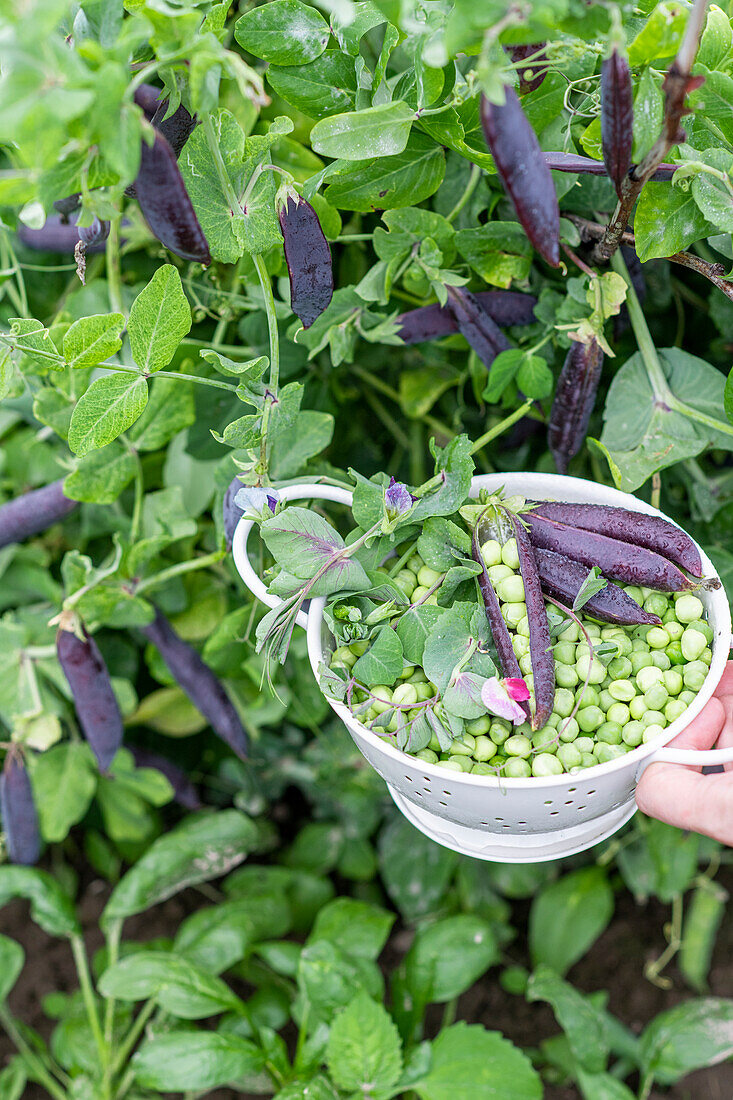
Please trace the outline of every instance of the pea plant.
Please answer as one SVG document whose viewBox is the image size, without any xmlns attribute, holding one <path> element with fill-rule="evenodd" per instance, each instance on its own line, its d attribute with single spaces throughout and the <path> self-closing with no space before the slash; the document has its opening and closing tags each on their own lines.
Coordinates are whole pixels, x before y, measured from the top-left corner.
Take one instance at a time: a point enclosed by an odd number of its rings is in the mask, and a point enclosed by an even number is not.
<svg viewBox="0 0 733 1100">
<path fill-rule="evenodd" d="M 12 1014 L 13 984 L 23 976 L 22 948 L 5 936 L 1 1020 L 19 1053 L 0 1073 L 0 1097 L 18 1100 L 30 1086 L 70 1100 L 205 1094 L 216 1087 L 280 1097 L 542 1096 L 543 1082 L 572 1085 L 586 1098 L 641 1096 L 730 1058 L 733 1013 L 727 996 L 704 996 L 725 903 L 726 854 L 707 842 L 643 820 L 590 857 L 550 868 L 481 867 L 434 846 L 389 815 L 380 783 L 348 746 L 315 680 L 293 620 L 266 619 L 245 592 L 231 561 L 232 533 L 245 510 L 271 526 L 283 485 L 312 480 L 384 495 L 387 472 L 411 499 L 460 480 L 455 506 L 426 518 L 449 516 L 466 498 L 471 472 L 560 471 L 639 494 L 671 515 L 708 551 L 730 592 L 733 581 L 733 382 L 728 374 L 733 333 L 733 11 L 729 2 L 532 0 L 180 0 L 28 0 L 0 12 L 0 712 L 2 852 L 0 899 L 25 898 L 44 931 L 69 940 L 79 987 L 49 992 L 44 1036 Z M 615 897 L 630 895 L 640 904 L 671 906 L 662 949 L 639 965 L 654 990 L 678 978 L 699 995 L 650 1013 L 638 1034 L 608 1012 L 603 992 L 582 993 L 565 978 L 612 921 Z M 515 1044 L 460 1012 L 464 993 L 499 980 L 505 997 L 550 1004 L 563 1034 Z M 124 939 L 122 922 L 197 884 L 208 898 L 160 944 Z M 106 880 L 105 948 L 90 964 L 71 897 L 81 867 Z M 493 568 L 463 537 L 460 584 Z M 335 632 L 349 679 L 359 640 L 340 619 Z M 315 570 L 290 554 L 285 570 L 310 584 Z M 396 525 L 378 534 L 385 555 L 396 547 Z M 377 569 L 366 523 L 361 559 Z M 475 729 L 479 755 L 501 746 Z M 345 535 L 354 523 L 336 510 L 330 519 Z M 413 709 L 418 684 L 395 689 Z M 677 620 L 658 600 L 647 616 Z M 584 602 L 612 598 L 584 588 Z M 261 864 L 232 869 L 253 852 Z"/>
</svg>

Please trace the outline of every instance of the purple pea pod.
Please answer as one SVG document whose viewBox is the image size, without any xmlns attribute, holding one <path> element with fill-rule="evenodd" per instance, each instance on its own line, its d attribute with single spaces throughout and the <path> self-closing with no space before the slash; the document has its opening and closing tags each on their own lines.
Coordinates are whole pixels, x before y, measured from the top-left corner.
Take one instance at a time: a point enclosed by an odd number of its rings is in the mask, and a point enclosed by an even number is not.
<svg viewBox="0 0 733 1100">
<path fill-rule="evenodd" d="M 169 143 L 177 159 L 186 142 L 199 122 L 181 103 L 173 114 L 165 118 L 169 103 L 167 98 L 159 99 L 160 90 L 150 85 L 144 84 L 135 90 L 135 101 L 143 110 L 147 118 Z"/>
<path fill-rule="evenodd" d="M 413 344 L 441 338 L 459 331 L 455 316 L 450 307 L 433 304 L 400 314 L 394 321 L 399 327 L 398 334 L 405 344 Z M 493 322 L 499 326 L 520 326 L 535 323 L 534 308 L 538 300 L 531 295 L 513 291 L 498 291 L 478 292 L 472 295 Z"/>
<path fill-rule="evenodd" d="M 505 86 L 505 102 L 498 106 L 482 95 L 480 112 L 483 130 L 487 144 L 494 158 L 499 176 L 514 207 L 519 221 L 536 251 L 553 267 L 559 266 L 559 208 L 554 183 L 533 129 L 524 113 L 517 94 L 511 86 Z"/>
<path fill-rule="evenodd" d="M 317 216 L 311 205 L 290 188 L 283 199 L 278 202 L 278 216 L 283 237 L 290 284 L 291 308 L 306 329 L 324 312 L 333 297 L 333 277 L 331 252 Z"/>
<path fill-rule="evenodd" d="M 531 723 L 533 729 L 540 729 L 544 727 L 553 711 L 555 688 L 555 667 L 551 647 L 548 619 L 537 562 L 528 532 L 519 516 L 508 511 L 508 518 L 513 530 L 517 545 L 520 572 L 524 586 L 529 628 L 529 640 L 535 699 L 535 709 Z"/>
<path fill-rule="evenodd" d="M 542 53 L 545 43 L 537 43 L 535 44 L 508 46 L 508 51 L 514 63 L 520 63 L 528 58 L 533 58 L 532 62 L 525 68 L 520 66 L 518 69 L 520 94 L 524 94 L 536 90 L 544 81 L 546 74 L 547 57 Z"/>
<path fill-rule="evenodd" d="M 485 365 L 490 367 L 497 355 L 511 346 L 505 335 L 482 307 L 476 297 L 464 288 L 447 286 L 448 305 L 454 317 L 458 329 Z"/>
<path fill-rule="evenodd" d="M 679 527 L 663 518 L 613 506 L 548 501 L 537 504 L 533 510 L 534 514 L 623 542 L 646 548 L 674 562 L 697 578 L 701 578 L 704 573 L 700 554 L 693 540 Z"/>
<path fill-rule="evenodd" d="M 535 547 L 534 551 L 543 591 L 571 607 L 591 571 L 588 567 L 561 554 Z M 588 599 L 583 606 L 583 612 L 598 620 L 618 625 L 661 625 L 661 618 L 645 610 L 620 587 L 608 580 L 605 588 Z"/>
<path fill-rule="evenodd" d="M 56 644 L 59 662 L 69 685 L 81 729 L 97 760 L 100 771 L 106 773 L 123 741 L 123 723 L 107 667 L 98 646 L 74 613 L 65 611 L 60 618 Z"/>
<path fill-rule="evenodd" d="M 238 714 L 219 679 L 194 648 L 187 644 L 175 631 L 165 616 L 156 608 L 153 622 L 142 628 L 142 633 L 156 646 L 173 677 L 202 715 L 207 719 L 217 735 L 242 759 L 246 759 L 248 747 L 247 737 Z"/>
<path fill-rule="evenodd" d="M 79 208 L 81 204 L 81 192 L 77 192 L 60 200 L 54 200 L 53 206 L 60 216 L 63 224 L 67 224 L 69 217 L 75 213 Z"/>
<path fill-rule="evenodd" d="M 576 455 L 583 445 L 594 406 L 603 366 L 603 351 L 594 337 L 589 343 L 573 343 L 567 355 L 557 383 L 548 426 L 548 444 L 559 473 L 565 474 L 570 459 Z"/>
<path fill-rule="evenodd" d="M 581 155 L 556 151 L 550 151 L 542 153 L 546 166 L 554 171 L 602 176 L 607 174 L 606 166 L 603 162 Z M 661 163 L 650 178 L 654 182 L 669 182 L 680 165 L 668 163 Z"/>
<path fill-rule="evenodd" d="M 0 506 L 0 547 L 15 543 L 42 532 L 54 524 L 60 522 L 78 507 L 78 503 L 66 497 L 63 492 L 63 478 L 41 488 L 30 491 Z"/>
<path fill-rule="evenodd" d="M 18 237 L 23 244 L 36 251 L 43 251 L 63 253 L 73 253 L 79 242 L 82 231 L 75 225 L 68 222 L 62 215 L 53 214 L 48 216 L 44 225 L 39 229 L 32 229 L 22 224 L 18 224 L 17 233 Z M 86 246 L 88 252 L 102 252 L 105 248 L 105 238 L 103 237 Z"/>
<path fill-rule="evenodd" d="M 170 782 L 174 792 L 174 799 L 178 804 L 191 811 L 196 811 L 202 808 L 202 804 L 195 787 L 185 772 L 174 763 L 165 757 L 158 754 L 136 746 L 128 746 L 137 767 L 154 769 L 161 773 Z"/>
<path fill-rule="evenodd" d="M 79 240 L 87 251 L 94 245 L 103 245 L 109 235 L 110 227 L 110 222 L 100 220 L 97 216 L 94 216 L 91 225 L 83 227 L 78 227 L 78 234 Z"/>
<path fill-rule="evenodd" d="M 632 161 L 633 127 L 634 116 L 632 83 L 628 60 L 614 47 L 610 57 L 604 60 L 601 67 L 601 126 L 603 158 L 606 171 L 620 197 L 623 182 L 627 177 Z"/>
<path fill-rule="evenodd" d="M 211 261 L 210 251 L 187 191 L 172 148 L 163 135 L 156 131 L 153 146 L 143 139 L 140 166 L 135 185 L 139 206 L 154 236 L 168 249 L 183 259 L 208 265 Z"/>
<path fill-rule="evenodd" d="M 23 759 L 17 748 L 11 748 L 6 755 L 0 782 L 0 812 L 7 850 L 10 861 L 16 864 L 31 865 L 38 861 L 41 848 L 41 839 L 37 814 L 30 780 Z"/>
</svg>

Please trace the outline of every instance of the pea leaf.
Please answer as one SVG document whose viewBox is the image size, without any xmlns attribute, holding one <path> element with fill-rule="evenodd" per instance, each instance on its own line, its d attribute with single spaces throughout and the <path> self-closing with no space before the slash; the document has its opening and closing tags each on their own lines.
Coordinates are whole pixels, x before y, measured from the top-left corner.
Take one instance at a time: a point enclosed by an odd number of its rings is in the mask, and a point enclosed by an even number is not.
<svg viewBox="0 0 733 1100">
<path fill-rule="evenodd" d="M 93 315 L 80 318 L 69 327 L 64 336 L 63 343 L 63 352 L 68 366 L 78 369 L 96 366 L 115 354 L 123 344 L 121 334 L 125 326 L 124 316 L 118 312 L 113 314 Z"/>
<path fill-rule="evenodd" d="M 396 633 L 402 644 L 404 660 L 416 664 L 422 664 L 426 640 L 430 635 L 445 609 L 441 607 L 432 605 L 419 605 L 410 608 L 400 617 L 396 629 Z"/>
<path fill-rule="evenodd" d="M 402 1050 L 397 1028 L 384 1007 L 362 992 L 356 996 L 336 1018 L 331 1027 L 326 1054 L 326 1063 L 334 1083 L 344 1091 L 382 1095 L 388 1094 L 399 1079 L 402 1069 Z"/>
<path fill-rule="evenodd" d="M 354 60 L 336 50 L 327 50 L 309 64 L 283 66 L 269 65 L 266 71 L 267 80 L 274 90 L 288 103 L 310 117 L 321 118 L 351 110 L 354 105 L 357 85 Z"/>
<path fill-rule="evenodd" d="M 148 386 L 145 378 L 122 374 L 113 374 L 97 378 L 79 399 L 73 411 L 69 428 L 68 442 L 71 450 L 81 457 L 109 443 L 129 428 L 143 412 L 148 398 Z"/>
<path fill-rule="evenodd" d="M 179 165 L 185 184 L 213 257 L 223 262 L 234 263 L 242 255 L 243 217 L 241 207 L 234 210 L 225 193 L 202 127 L 198 127 L 188 140 L 179 160 Z M 234 189 L 239 194 L 245 146 L 245 135 L 237 120 L 228 110 L 221 109 L 212 115 L 212 124 L 225 168 Z"/>
<path fill-rule="evenodd" d="M 602 577 L 600 569 L 596 566 L 591 569 L 585 578 L 579 589 L 573 602 L 573 611 L 577 612 L 595 595 L 604 589 L 608 583 L 606 579 Z"/>
<path fill-rule="evenodd" d="M 196 418 L 193 390 L 193 384 L 173 379 L 157 377 L 152 380 L 149 399 L 145 409 L 140 417 L 128 432 L 128 437 L 138 452 L 148 452 L 158 450 L 164 447 L 177 435 L 193 424 Z"/>
<path fill-rule="evenodd" d="M 181 1030 L 157 1035 L 153 1038 L 145 1040 L 131 1061 L 137 1083 L 143 1087 L 165 1091 L 210 1090 L 230 1083 L 248 1075 L 255 1074 L 262 1069 L 264 1056 L 253 1042 L 233 1034 L 208 1031 Z"/>
<path fill-rule="evenodd" d="M 691 192 L 702 214 L 722 231 L 729 233 L 733 231 L 733 195 L 724 182 L 718 178 L 705 172 L 700 172 L 691 180 Z M 730 186 L 733 155 L 725 149 L 711 148 L 702 153 L 700 159 L 713 168 L 726 174 Z"/>
<path fill-rule="evenodd" d="M 73 825 L 82 820 L 88 809 L 97 786 L 97 771 L 89 746 L 82 742 L 64 742 L 45 751 L 36 759 L 31 774 L 32 784 L 43 836 L 48 842 L 58 842 L 64 839 Z"/>
<path fill-rule="evenodd" d="M 563 1030 L 574 1056 L 583 1067 L 591 1072 L 599 1072 L 605 1069 L 608 1050 L 604 1017 L 600 1011 L 594 1007 L 590 1000 L 564 981 L 548 966 L 539 966 L 529 979 L 526 996 L 529 1003 L 541 1000 L 551 1004 L 557 1020 Z"/>
<path fill-rule="evenodd" d="M 330 35 L 328 24 L 314 8 L 297 0 L 273 0 L 273 2 L 245 13 L 235 24 L 235 38 L 244 49 L 265 61 L 278 65 L 303 65 L 319 57 L 325 49 Z"/>
<path fill-rule="evenodd" d="M 514 280 L 524 280 L 528 277 L 532 261 L 532 247 L 523 229 L 517 222 L 496 221 L 474 228 L 461 229 L 455 236 L 457 249 L 475 271 L 489 284 L 500 287 L 509 287 Z"/>
<path fill-rule="evenodd" d="M 401 641 L 396 632 L 386 625 L 377 635 L 369 650 L 357 660 L 353 667 L 353 675 L 361 682 L 370 687 L 381 684 L 392 685 L 403 670 L 403 650 Z"/>
<path fill-rule="evenodd" d="M 533 900 L 529 919 L 529 944 L 534 966 L 545 964 L 558 974 L 563 976 L 577 960 L 582 957 L 607 926 L 613 913 L 613 892 L 605 873 L 600 867 L 589 867 L 570 873 L 543 887 Z"/>
<path fill-rule="evenodd" d="M 167 264 L 159 268 L 150 281 L 133 302 L 128 320 L 127 329 L 134 361 L 143 372 L 152 373 L 168 365 L 182 340 L 191 329 L 191 311 L 183 290 L 178 270 L 173 265 Z"/>
<path fill-rule="evenodd" d="M 343 210 L 366 212 L 410 206 L 420 202 L 434 193 L 441 184 L 445 170 L 445 157 L 442 149 L 429 138 L 418 133 L 412 133 L 402 153 L 356 164 L 345 163 L 343 167 L 339 166 L 329 175 L 325 198 L 333 205 Z"/>
<path fill-rule="evenodd" d="M 384 157 L 402 153 L 406 146 L 415 115 L 413 110 L 404 102 L 400 100 L 355 112 L 333 115 L 316 123 L 311 132 L 311 143 L 315 151 L 326 156 L 353 161 L 367 160 L 377 155 Z"/>
<path fill-rule="evenodd" d="M 337 558 L 345 548 L 344 540 L 323 518 L 308 509 L 299 507 L 289 507 L 261 524 L 261 533 L 266 545 L 279 564 L 288 572 L 302 580 L 311 579 L 322 568 L 330 563 L 328 577 L 333 591 L 343 588 L 362 589 L 370 587 L 370 582 L 362 566 L 351 558 Z"/>
<path fill-rule="evenodd" d="M 395 919 L 395 915 L 375 905 L 355 899 L 343 897 L 332 900 L 319 912 L 308 940 L 309 944 L 320 940 L 327 940 L 351 954 L 374 960 L 379 956 L 386 942 Z"/>
<path fill-rule="evenodd" d="M 499 1096 L 504 1100 L 540 1100 L 543 1094 L 541 1079 L 523 1052 L 496 1032 L 489 1032 L 479 1025 L 459 1023 L 442 1031 L 432 1045 L 432 1059 L 429 1073 L 411 1086 L 423 1100 L 454 1100 L 458 1096 L 471 1096 L 472 1100 L 494 1100 Z"/>
<path fill-rule="evenodd" d="M 549 396 L 552 391 L 554 381 L 552 372 L 546 361 L 541 356 L 525 355 L 519 366 L 516 377 L 518 387 L 528 398 L 541 400 Z"/>
<path fill-rule="evenodd" d="M 500 960 L 500 952 L 490 925 L 480 917 L 468 914 L 458 914 L 418 930 L 412 945 L 404 960 L 405 981 L 414 998 L 423 1004 L 444 1003 L 464 992 L 491 966 Z"/>
<path fill-rule="evenodd" d="M 454 852 L 435 844 L 419 833 L 402 817 L 398 815 L 381 831 L 379 839 L 379 853 L 380 875 L 389 896 L 406 921 L 411 922 L 434 911 L 442 898 L 458 864 L 458 857 Z"/>
<path fill-rule="evenodd" d="M 667 257 L 715 231 L 715 226 L 708 221 L 696 202 L 694 193 L 666 183 L 648 183 L 643 189 L 637 204 L 634 222 L 637 255 L 642 262 L 658 257 Z"/>
<path fill-rule="evenodd" d="M 104 504 L 113 503 L 134 477 L 137 467 L 134 455 L 124 448 L 122 444 L 115 441 L 100 450 L 91 452 L 79 461 L 75 469 L 64 480 L 64 494 L 74 500 Z"/>
</svg>

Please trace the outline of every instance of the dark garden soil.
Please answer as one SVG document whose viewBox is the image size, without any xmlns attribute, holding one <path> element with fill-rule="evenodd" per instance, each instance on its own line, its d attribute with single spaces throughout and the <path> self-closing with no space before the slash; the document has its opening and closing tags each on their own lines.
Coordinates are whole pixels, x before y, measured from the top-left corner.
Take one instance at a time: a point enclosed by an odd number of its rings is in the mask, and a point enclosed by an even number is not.
<svg viewBox="0 0 733 1100">
<path fill-rule="evenodd" d="M 637 1034 L 656 1014 L 691 996 L 672 963 L 666 972 L 673 986 L 663 990 L 643 977 L 644 965 L 659 956 L 666 946 L 662 929 L 669 914 L 667 908 L 654 902 L 640 908 L 626 891 L 618 896 L 615 916 L 609 928 L 570 974 L 573 984 L 585 993 L 605 989 L 609 995 L 608 1009 Z M 41 998 L 52 990 L 68 991 L 76 988 L 76 975 L 67 943 L 49 938 L 30 921 L 27 904 L 15 901 L 0 911 L 0 931 L 21 943 L 26 953 L 26 966 L 10 997 L 11 1008 L 21 1020 L 37 1029 L 47 1038 L 53 1025 L 42 1013 Z M 548 1006 L 526 1003 L 522 997 L 507 995 L 498 983 L 496 970 L 461 997 L 456 1018 L 494 1028 L 524 1048 L 534 1047 L 558 1030 Z M 143 940 L 170 935 L 184 917 L 203 903 L 201 894 L 191 890 L 126 923 L 125 937 Z M 729 1100 L 733 1097 L 733 1062 L 692 1074 L 671 1090 L 655 1092 L 650 1100 Z M 710 979 L 711 995 L 733 997 L 733 919 L 726 918 L 718 936 Z M 97 922 L 108 893 L 108 886 L 95 880 L 83 890 L 80 911 L 91 954 L 103 944 Z M 544 1100 L 578 1100 L 576 1088 L 547 1084 Z M 224 1088 L 210 1094 L 210 1100 L 257 1100 Z M 527 940 L 521 933 L 508 951 L 514 962 L 525 964 L 520 945 Z M 13 1049 L 4 1034 L 0 1034 L 0 1066 L 5 1064 Z M 23 1100 L 48 1100 L 44 1090 L 29 1085 Z M 733 870 L 726 869 L 718 879 L 733 893 Z M 515 909 L 515 922 L 521 930 L 526 914 L 519 905 Z M 408 946 L 409 933 L 399 933 L 394 946 Z M 437 1030 L 443 1010 L 436 1009 L 429 1023 Z"/>
</svg>

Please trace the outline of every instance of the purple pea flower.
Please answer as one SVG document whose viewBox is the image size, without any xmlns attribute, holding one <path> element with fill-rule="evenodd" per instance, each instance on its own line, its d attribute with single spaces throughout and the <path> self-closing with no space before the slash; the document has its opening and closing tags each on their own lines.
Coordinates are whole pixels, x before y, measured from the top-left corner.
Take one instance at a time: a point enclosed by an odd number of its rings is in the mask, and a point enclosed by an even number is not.
<svg viewBox="0 0 733 1100">
<path fill-rule="evenodd" d="M 406 514 L 411 510 L 416 498 L 412 495 L 404 484 L 396 481 L 394 477 L 391 477 L 389 486 L 385 491 L 385 506 L 389 519 L 393 519 Z"/>
<path fill-rule="evenodd" d="M 525 681 L 520 678 L 506 678 L 501 680 L 496 677 L 491 677 L 484 682 L 481 693 L 482 702 L 490 713 L 511 721 L 516 725 L 521 724 L 527 717 L 526 712 L 518 703 L 530 699 L 530 693 Z"/>
<path fill-rule="evenodd" d="M 244 515 L 254 519 L 263 520 L 268 518 L 275 512 L 280 499 L 280 495 L 277 490 L 271 487 L 259 488 L 252 486 L 244 486 L 238 492 L 235 498 L 235 503 L 242 511 Z"/>
</svg>

